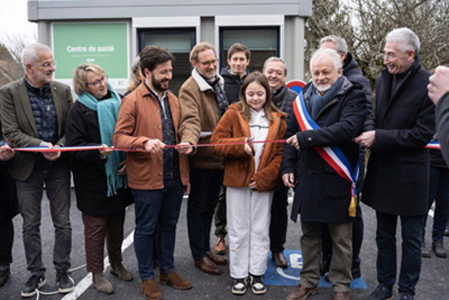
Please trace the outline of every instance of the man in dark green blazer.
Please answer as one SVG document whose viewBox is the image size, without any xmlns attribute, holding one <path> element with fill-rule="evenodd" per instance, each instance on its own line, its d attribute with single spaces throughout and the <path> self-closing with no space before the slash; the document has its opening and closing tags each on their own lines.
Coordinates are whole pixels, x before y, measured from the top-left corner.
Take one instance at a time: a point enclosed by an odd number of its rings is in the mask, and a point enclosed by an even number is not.
<svg viewBox="0 0 449 300">
<path fill-rule="evenodd" d="M 69 275 L 71 246 L 71 226 L 69 217 L 70 205 L 70 171 L 68 162 L 62 157 L 60 152 L 42 154 L 18 152 L 10 162 L 10 174 L 16 181 L 20 212 L 23 219 L 23 233 L 24 245 L 28 269 L 32 273 L 21 293 L 22 297 L 31 297 L 35 295 L 37 289 L 46 284 L 45 269 L 42 259 L 41 239 L 40 234 L 41 212 L 41 204 L 44 186 L 50 203 L 51 214 L 55 230 L 54 262 L 58 288 L 61 293 L 68 293 L 74 289 L 74 282 Z M 53 81 L 53 75 L 56 66 L 51 49 L 47 46 L 42 44 L 32 44 L 24 49 L 22 53 L 22 63 L 25 73 L 24 78 L 8 84 L 0 89 L 0 95 L 2 130 L 5 140 L 13 147 L 34 147 L 38 146 L 57 147 L 63 146 L 65 142 L 65 125 L 67 112 L 73 101 L 69 86 Z"/>
</svg>

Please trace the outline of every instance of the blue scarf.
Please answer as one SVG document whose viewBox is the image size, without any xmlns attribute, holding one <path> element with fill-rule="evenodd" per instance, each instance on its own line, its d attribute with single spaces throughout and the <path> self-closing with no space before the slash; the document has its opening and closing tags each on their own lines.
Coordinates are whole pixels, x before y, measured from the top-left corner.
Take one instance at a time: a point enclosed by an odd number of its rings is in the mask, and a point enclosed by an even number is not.
<svg viewBox="0 0 449 300">
<path fill-rule="evenodd" d="M 110 147 L 113 145 L 112 140 L 121 102 L 121 98 L 120 97 L 108 82 L 108 90 L 113 97 L 99 101 L 90 94 L 86 92 L 80 95 L 79 96 L 78 101 L 87 107 L 92 110 L 97 111 L 102 145 L 103 143 Z M 125 154 L 126 153 L 115 151 L 109 155 L 105 166 L 108 188 L 108 197 L 115 195 L 117 195 L 117 188 L 126 188 L 128 183 L 127 180 L 127 176 L 121 176 L 117 174 L 120 166 L 119 163 L 125 160 Z"/>
<path fill-rule="evenodd" d="M 324 96 L 321 96 L 318 92 L 314 85 L 312 83 L 311 90 L 310 98 L 311 108 L 311 115 L 314 121 L 321 110 L 327 103 L 330 100 L 338 93 L 343 83 L 343 79 L 344 77 L 345 76 L 341 75 L 332 87 L 326 92 Z"/>
</svg>

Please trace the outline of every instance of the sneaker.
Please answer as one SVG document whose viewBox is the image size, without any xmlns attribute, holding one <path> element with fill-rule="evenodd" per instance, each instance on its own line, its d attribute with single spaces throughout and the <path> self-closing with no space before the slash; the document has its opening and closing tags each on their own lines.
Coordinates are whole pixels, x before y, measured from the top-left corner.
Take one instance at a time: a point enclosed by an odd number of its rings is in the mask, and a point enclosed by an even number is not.
<svg viewBox="0 0 449 300">
<path fill-rule="evenodd" d="M 430 258 L 431 256 L 431 251 L 429 247 L 424 243 L 423 242 L 421 252 L 421 256 L 424 258 Z"/>
<path fill-rule="evenodd" d="M 378 286 L 372 294 L 370 294 L 366 300 L 391 300 L 393 295 L 392 290 L 385 287 L 386 286 L 379 285 Z"/>
<path fill-rule="evenodd" d="M 72 279 L 67 271 L 62 271 L 64 272 L 59 272 L 57 275 L 57 280 L 56 284 L 58 288 L 59 293 L 65 294 L 73 291 L 75 286 L 75 283 L 73 279 Z"/>
<path fill-rule="evenodd" d="M 408 293 L 400 293 L 399 296 L 399 300 L 414 300 L 414 296 L 412 294 Z"/>
<path fill-rule="evenodd" d="M 3 265 L 5 266 L 0 266 L 0 287 L 4 286 L 9 279 L 10 275 L 10 270 L 9 265 Z"/>
<path fill-rule="evenodd" d="M 248 284 L 247 278 L 243 278 L 245 279 L 234 279 L 234 282 L 231 291 L 234 295 L 244 295 L 246 292 L 247 282 Z"/>
<path fill-rule="evenodd" d="M 262 276 L 257 276 L 251 275 L 249 276 L 250 280 L 250 284 L 252 289 L 252 292 L 256 295 L 261 295 L 266 293 L 266 287 L 263 281 Z"/>
<path fill-rule="evenodd" d="M 324 278 L 323 278 L 325 281 L 330 283 L 329 274 L 329 272 L 327 272 L 324 276 Z"/>
<path fill-rule="evenodd" d="M 42 287 L 46 284 L 46 280 L 44 275 L 32 275 L 27 281 L 25 284 L 25 288 L 21 291 L 21 296 L 25 298 L 32 297 L 36 294 L 38 289 Z"/>
</svg>

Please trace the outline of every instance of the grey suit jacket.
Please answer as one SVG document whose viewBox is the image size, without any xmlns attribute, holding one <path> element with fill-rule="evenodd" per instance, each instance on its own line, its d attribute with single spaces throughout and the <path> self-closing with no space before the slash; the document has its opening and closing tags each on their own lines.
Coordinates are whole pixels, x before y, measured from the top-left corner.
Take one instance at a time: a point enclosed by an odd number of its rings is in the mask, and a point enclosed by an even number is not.
<svg viewBox="0 0 449 300">
<path fill-rule="evenodd" d="M 40 145 L 43 141 L 39 139 L 26 85 L 23 78 L 22 79 L 12 82 L 4 86 L 0 89 L 0 108 L 2 124 L 2 130 L 4 138 L 13 147 L 35 147 Z M 51 84 L 51 91 L 56 110 L 58 123 L 58 144 L 65 144 L 65 126 L 67 113 L 73 101 L 70 87 L 64 84 L 53 81 Z M 30 176 L 36 162 L 37 154 L 33 153 L 17 153 L 11 161 L 11 167 L 10 171 L 13 178 L 24 181 Z"/>
</svg>

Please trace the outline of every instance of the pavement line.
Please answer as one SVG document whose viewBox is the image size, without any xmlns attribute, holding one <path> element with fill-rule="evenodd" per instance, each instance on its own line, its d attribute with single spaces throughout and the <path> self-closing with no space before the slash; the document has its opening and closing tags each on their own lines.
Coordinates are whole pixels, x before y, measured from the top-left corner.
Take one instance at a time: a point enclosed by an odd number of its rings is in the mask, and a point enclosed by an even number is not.
<svg viewBox="0 0 449 300">
<path fill-rule="evenodd" d="M 84 277 L 75 287 L 74 291 L 68 294 L 60 300 L 74 300 L 81 296 L 92 284 L 92 273 L 90 273 Z M 121 248 L 122 253 L 128 248 L 132 245 L 133 241 L 134 233 L 134 229 L 126 238 L 122 243 L 122 250 Z M 104 260 L 104 270 L 108 269 L 109 263 L 108 256 L 106 256 Z"/>
</svg>

